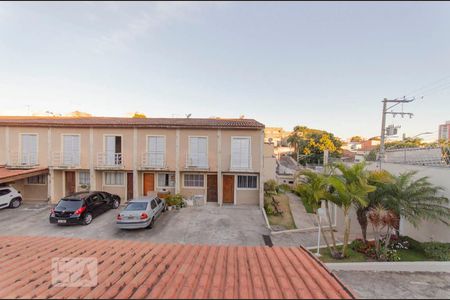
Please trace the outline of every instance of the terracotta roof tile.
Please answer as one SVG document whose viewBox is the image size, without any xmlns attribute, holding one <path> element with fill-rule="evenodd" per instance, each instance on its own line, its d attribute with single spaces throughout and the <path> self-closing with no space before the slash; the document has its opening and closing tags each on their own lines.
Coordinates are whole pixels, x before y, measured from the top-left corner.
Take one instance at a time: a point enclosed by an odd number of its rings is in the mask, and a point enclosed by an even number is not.
<svg viewBox="0 0 450 300">
<path fill-rule="evenodd" d="M 6 167 L 0 166 L 0 183 L 10 182 L 16 180 L 22 179 L 28 177 L 37 175 L 46 174 L 48 173 L 48 168 L 43 168 L 21 169 L 7 169 Z"/>
<path fill-rule="evenodd" d="M 253 129 L 263 129 L 265 125 L 253 119 L 236 119 L 214 118 L 130 118 L 108 117 L 37 117 L 15 116 L 0 116 L 0 126 L 15 126 L 70 127 L 123 127 L 127 128 L 131 127 L 146 128 L 216 128 Z"/>
<path fill-rule="evenodd" d="M 221 246 L 162 244 L 117 240 L 86 240 L 67 238 L 45 237 L 12 237 L 6 236 L 0 238 L 0 298 L 38 298 L 42 299 L 85 298 L 134 298 L 265 298 L 353 298 L 352 293 L 344 285 L 304 248 Z M 98 282 L 95 287 L 57 287 L 52 285 L 51 259 L 57 257 L 94 257 L 98 260 L 97 278 Z M 86 271 L 81 278 L 89 278 Z"/>
</svg>

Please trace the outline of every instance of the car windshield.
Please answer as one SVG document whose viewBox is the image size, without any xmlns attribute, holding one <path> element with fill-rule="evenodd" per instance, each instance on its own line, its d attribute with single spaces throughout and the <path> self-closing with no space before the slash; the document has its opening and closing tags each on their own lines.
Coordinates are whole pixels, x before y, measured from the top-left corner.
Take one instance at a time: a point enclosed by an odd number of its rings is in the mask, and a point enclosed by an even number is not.
<svg viewBox="0 0 450 300">
<path fill-rule="evenodd" d="M 147 208 L 147 202 L 131 202 L 126 206 L 125 211 L 137 211 L 146 210 Z"/>
<path fill-rule="evenodd" d="M 55 209 L 59 211 L 62 210 L 72 211 L 76 210 L 82 206 L 82 203 L 83 201 L 79 199 L 62 199 L 58 204 Z"/>
</svg>

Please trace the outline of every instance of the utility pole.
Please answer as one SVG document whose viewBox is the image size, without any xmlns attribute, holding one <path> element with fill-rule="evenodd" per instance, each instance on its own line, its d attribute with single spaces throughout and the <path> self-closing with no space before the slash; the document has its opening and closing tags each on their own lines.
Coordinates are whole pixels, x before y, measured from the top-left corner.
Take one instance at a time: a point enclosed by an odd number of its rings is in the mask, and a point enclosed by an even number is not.
<svg viewBox="0 0 450 300">
<path fill-rule="evenodd" d="M 403 112 L 403 104 L 412 102 L 416 98 L 407 99 L 404 96 L 403 99 L 397 99 L 389 100 L 386 98 L 383 99 L 382 121 L 380 141 L 379 164 L 379 168 L 381 171 L 381 165 L 385 158 L 385 147 L 386 125 L 386 115 L 390 114 L 394 117 L 399 114 L 403 118 L 407 114 L 411 119 L 414 113 Z M 393 108 L 402 103 L 402 111 L 392 111 Z M 393 103 L 392 105 L 388 107 L 388 103 Z"/>
</svg>

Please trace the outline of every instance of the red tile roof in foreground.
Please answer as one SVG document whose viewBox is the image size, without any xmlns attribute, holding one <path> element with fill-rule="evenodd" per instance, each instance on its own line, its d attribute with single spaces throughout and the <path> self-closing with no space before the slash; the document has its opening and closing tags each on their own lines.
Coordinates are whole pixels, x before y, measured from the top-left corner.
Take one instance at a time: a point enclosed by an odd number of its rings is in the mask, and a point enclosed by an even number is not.
<svg viewBox="0 0 450 300">
<path fill-rule="evenodd" d="M 29 177 L 48 173 L 48 168 L 37 168 L 22 170 L 24 169 L 8 169 L 4 167 L 0 166 L 0 183 L 10 182 L 13 181 L 18 180 Z"/>
<path fill-rule="evenodd" d="M 38 117 L 16 116 L 0 116 L 0 125 L 7 126 L 21 126 L 62 127 L 123 127 L 127 128 L 131 127 L 146 128 L 206 128 L 259 129 L 264 128 L 264 125 L 253 119 L 232 119 L 210 118 L 130 118 L 108 117 Z"/>
<path fill-rule="evenodd" d="M 68 238 L 32 237 L 7 237 L 0 237 L 0 298 L 353 298 L 351 292 L 305 249 L 293 247 L 237 246 L 222 246 L 163 244 L 118 240 L 85 240 Z M 51 259 L 59 257 L 96 257 L 98 262 L 98 284 L 94 287 L 53 287 L 51 277 Z"/>
</svg>

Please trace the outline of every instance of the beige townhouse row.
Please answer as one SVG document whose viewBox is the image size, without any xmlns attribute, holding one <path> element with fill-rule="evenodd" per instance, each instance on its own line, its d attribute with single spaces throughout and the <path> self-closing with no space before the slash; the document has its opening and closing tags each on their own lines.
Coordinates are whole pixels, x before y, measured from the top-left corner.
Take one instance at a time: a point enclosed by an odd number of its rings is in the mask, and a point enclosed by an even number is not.
<svg viewBox="0 0 450 300">
<path fill-rule="evenodd" d="M 21 176 L 9 181 L 0 177 L 0 182 L 12 185 L 18 188 L 27 200 L 49 200 L 54 203 L 64 196 L 78 191 L 89 190 L 101 190 L 117 194 L 123 199 L 127 200 L 135 197 L 157 193 L 180 193 L 186 198 L 198 195 L 206 202 L 215 202 L 219 205 L 226 204 L 249 205 L 263 205 L 263 169 L 264 125 L 252 119 L 135 118 L 84 117 L 80 118 L 52 117 L 0 117 L 0 164 L 6 172 L 20 172 Z M 39 170 L 41 174 L 27 177 L 26 174 L 35 174 Z"/>
</svg>

